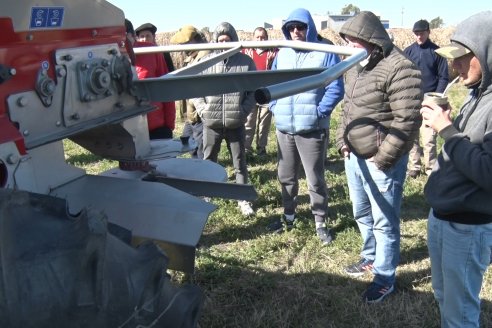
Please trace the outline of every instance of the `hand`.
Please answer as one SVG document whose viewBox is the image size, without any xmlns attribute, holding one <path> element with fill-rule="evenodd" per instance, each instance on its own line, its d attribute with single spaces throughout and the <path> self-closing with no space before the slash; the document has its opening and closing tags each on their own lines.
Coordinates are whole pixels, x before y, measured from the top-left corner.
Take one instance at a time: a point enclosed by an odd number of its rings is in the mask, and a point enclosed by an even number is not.
<svg viewBox="0 0 492 328">
<path fill-rule="evenodd" d="M 340 151 L 344 158 L 350 158 L 350 151 L 347 145 L 343 145 Z"/>
<path fill-rule="evenodd" d="M 452 121 L 450 116 L 451 108 L 449 103 L 447 109 L 444 109 L 438 105 L 428 101 L 423 101 L 422 106 L 420 112 L 423 118 L 423 124 L 430 127 L 434 130 L 439 133 L 443 129 L 448 126 L 452 124 Z"/>
</svg>

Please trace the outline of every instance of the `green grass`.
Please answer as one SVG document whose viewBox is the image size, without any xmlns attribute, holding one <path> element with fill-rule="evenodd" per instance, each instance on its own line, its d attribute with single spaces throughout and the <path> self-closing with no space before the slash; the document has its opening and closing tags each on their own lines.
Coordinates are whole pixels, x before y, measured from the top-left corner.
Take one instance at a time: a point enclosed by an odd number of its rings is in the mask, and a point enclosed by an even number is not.
<svg viewBox="0 0 492 328">
<path fill-rule="evenodd" d="M 269 234 L 266 228 L 269 222 L 282 214 L 280 189 L 276 173 L 276 144 L 272 126 L 267 157 L 253 159 L 249 164 L 250 179 L 259 196 L 255 204 L 257 211 L 253 218 L 243 217 L 238 210 L 236 202 L 222 199 L 212 199 L 219 208 L 209 217 L 197 253 L 195 274 L 190 278 L 178 272 L 171 272 L 175 283 L 187 283 L 191 281 L 201 287 L 204 294 L 204 307 L 199 321 L 200 327 L 439 327 L 439 311 L 432 295 L 430 265 L 426 244 L 426 219 L 429 208 L 422 194 L 426 177 L 407 180 L 405 185 L 401 219 L 401 262 L 397 272 L 397 291 L 381 304 L 369 306 L 361 302 L 360 296 L 371 279 L 369 273 L 357 280 L 343 274 L 342 268 L 358 259 L 361 245 L 361 239 L 356 225 L 352 218 L 351 207 L 341 158 L 333 147 L 329 150 L 330 160 L 325 176 L 329 187 L 329 199 L 331 223 L 336 235 L 334 242 L 327 247 L 321 247 L 314 231 L 314 222 L 310 213 L 305 180 L 301 181 L 298 216 L 305 218 L 294 230 L 283 234 Z M 97 158 L 70 142 L 66 142 L 67 160 L 73 164 L 85 168 L 91 173 L 96 173 L 115 165 L 115 163 Z M 487 272 L 482 291 L 482 327 L 492 327 L 492 276 Z M 451 106 L 457 111 L 466 93 L 464 88 L 455 85 L 450 92 Z M 227 168 L 230 177 L 233 173 L 229 158 L 224 146 L 218 160 Z M 338 108 L 332 119 L 332 142 L 340 109 Z"/>
</svg>

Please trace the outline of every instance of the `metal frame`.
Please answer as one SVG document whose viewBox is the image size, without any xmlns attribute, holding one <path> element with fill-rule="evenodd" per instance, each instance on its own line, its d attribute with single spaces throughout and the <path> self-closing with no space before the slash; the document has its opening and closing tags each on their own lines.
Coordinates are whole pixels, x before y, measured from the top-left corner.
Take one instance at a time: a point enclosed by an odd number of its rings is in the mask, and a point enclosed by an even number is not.
<svg viewBox="0 0 492 328">
<path fill-rule="evenodd" d="M 277 99 L 327 85 L 364 59 L 369 54 L 363 49 L 319 43 L 283 40 L 272 41 L 252 41 L 217 43 L 161 46 L 134 48 L 136 55 L 146 53 L 209 50 L 218 51 L 215 56 L 158 78 L 136 81 L 138 92 L 155 101 L 163 101 L 178 100 L 177 95 L 184 93 L 182 85 L 192 79 L 194 84 L 200 84 L 195 88 L 185 88 L 188 98 L 196 97 L 196 94 L 207 95 L 219 93 L 226 93 L 241 90 L 255 90 L 255 97 L 258 103 L 264 104 Z M 194 75 L 199 72 L 239 52 L 245 48 L 287 48 L 308 51 L 319 51 L 333 53 L 346 57 L 344 60 L 330 68 L 320 71 L 320 69 L 307 70 L 303 69 L 248 72 L 229 74 Z M 160 88 L 173 89 L 172 92 L 160 93 L 155 90 Z"/>
</svg>

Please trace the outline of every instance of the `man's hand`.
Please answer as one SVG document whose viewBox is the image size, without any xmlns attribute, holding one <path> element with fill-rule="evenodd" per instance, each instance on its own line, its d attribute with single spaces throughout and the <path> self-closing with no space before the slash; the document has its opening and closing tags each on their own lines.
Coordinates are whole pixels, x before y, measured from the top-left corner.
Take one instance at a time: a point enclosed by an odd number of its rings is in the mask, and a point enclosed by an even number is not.
<svg viewBox="0 0 492 328">
<path fill-rule="evenodd" d="M 452 121 L 450 116 L 451 108 L 448 104 L 448 108 L 445 110 L 440 106 L 428 101 L 423 101 L 422 104 L 423 107 L 421 108 L 420 112 L 423 118 L 423 124 L 430 127 L 434 130 L 439 133 L 443 129 L 448 126 L 452 124 Z"/>
<path fill-rule="evenodd" d="M 343 156 L 343 157 L 348 159 L 350 156 L 350 151 L 347 145 L 343 145 L 341 149 L 340 150 L 340 151 Z"/>
</svg>

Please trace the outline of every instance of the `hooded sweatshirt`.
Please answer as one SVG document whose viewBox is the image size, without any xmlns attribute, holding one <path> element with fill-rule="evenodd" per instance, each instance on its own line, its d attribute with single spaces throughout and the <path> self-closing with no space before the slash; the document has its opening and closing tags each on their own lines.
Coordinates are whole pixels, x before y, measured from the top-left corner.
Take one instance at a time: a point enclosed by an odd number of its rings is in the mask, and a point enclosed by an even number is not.
<svg viewBox="0 0 492 328">
<path fill-rule="evenodd" d="M 471 90 L 469 97 L 465 102 L 453 124 L 441 130 L 439 134 L 445 141 L 441 153 L 424 189 L 425 197 L 433 209 L 436 217 L 445 220 L 466 224 L 492 223 L 492 72 L 492 10 L 473 15 L 458 25 L 450 40 L 460 43 L 470 49 L 480 62 L 482 73 L 481 82 Z"/>
<path fill-rule="evenodd" d="M 339 151 L 345 144 L 352 153 L 361 158 L 367 159 L 372 157 L 376 166 L 382 170 L 390 169 L 403 155 L 407 154 L 412 147 L 422 121 L 420 111 L 423 94 L 421 88 L 421 73 L 415 64 L 403 54 L 401 50 L 394 46 L 388 34 L 378 18 L 372 12 L 364 11 L 350 19 L 343 25 L 340 31 L 342 38 L 349 36 L 363 40 L 374 46 L 364 66 L 357 66 L 349 70 L 346 74 L 345 92 L 343 114 L 337 132 L 337 147 Z"/>
<path fill-rule="evenodd" d="M 341 76 L 326 86 L 315 89 L 298 94 L 272 101 L 270 104 L 270 109 L 275 117 L 275 123 L 277 130 L 290 134 L 301 134 L 329 128 L 329 122 L 331 113 L 342 98 L 344 90 L 343 85 L 343 79 Z M 311 68 L 320 67 L 330 68 L 341 61 L 337 54 L 315 51 L 303 51 L 290 48 L 282 48 L 279 51 L 272 65 L 272 70 L 281 69 Z M 284 23 L 282 27 L 282 32 L 287 40 L 291 40 L 290 33 L 287 28 L 288 23 L 295 21 L 303 23 L 307 25 L 306 36 L 306 42 L 314 42 L 318 43 L 316 27 L 309 11 L 301 8 L 293 11 Z"/>
<path fill-rule="evenodd" d="M 215 95 L 191 99 L 199 115 L 202 119 L 204 125 L 210 128 L 217 129 L 221 128 L 234 129 L 244 125 L 247 117 L 251 112 L 256 104 L 253 91 L 243 91 L 219 95 Z M 256 70 L 254 62 L 249 56 L 239 52 L 220 62 L 206 69 L 200 74 L 215 74 L 230 73 L 252 71 Z M 228 35 L 232 42 L 239 42 L 237 33 L 234 27 L 228 22 L 223 22 L 217 26 L 213 34 L 212 42 L 217 42 L 220 35 Z M 205 60 L 215 55 L 215 51 L 201 58 Z"/>
</svg>

